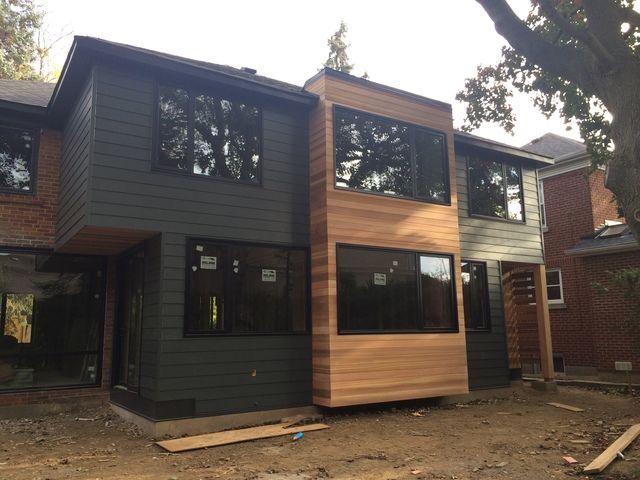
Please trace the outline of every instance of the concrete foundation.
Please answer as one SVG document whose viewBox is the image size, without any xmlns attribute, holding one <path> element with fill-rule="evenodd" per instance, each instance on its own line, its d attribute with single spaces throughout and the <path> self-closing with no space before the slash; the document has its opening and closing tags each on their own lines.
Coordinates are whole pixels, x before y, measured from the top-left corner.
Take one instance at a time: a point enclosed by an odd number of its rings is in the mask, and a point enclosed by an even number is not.
<svg viewBox="0 0 640 480">
<path fill-rule="evenodd" d="M 548 380 L 546 381 L 531 381 L 531 385 L 533 389 L 545 392 L 557 392 L 558 388 L 557 383 L 553 380 Z"/>
<path fill-rule="evenodd" d="M 204 417 L 199 417 L 175 420 L 159 421 L 153 421 L 112 403 L 111 406 L 112 410 L 125 420 L 138 426 L 148 435 L 158 439 L 166 437 L 176 437 L 184 435 L 194 435 L 215 432 L 230 429 L 276 422 L 286 417 L 299 416 L 318 416 L 320 412 L 318 408 L 313 406 L 255 412 Z"/>
</svg>

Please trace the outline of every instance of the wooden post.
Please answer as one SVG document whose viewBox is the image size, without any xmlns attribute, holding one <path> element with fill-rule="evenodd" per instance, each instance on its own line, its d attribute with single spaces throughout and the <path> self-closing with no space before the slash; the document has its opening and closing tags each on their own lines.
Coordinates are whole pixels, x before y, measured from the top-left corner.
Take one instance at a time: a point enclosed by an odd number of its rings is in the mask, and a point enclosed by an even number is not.
<svg viewBox="0 0 640 480">
<path fill-rule="evenodd" d="M 535 296 L 536 302 L 536 310 L 540 353 L 541 367 L 545 382 L 553 382 L 554 378 L 554 374 L 552 348 L 550 320 L 549 313 L 545 265 L 534 265 Z"/>
</svg>

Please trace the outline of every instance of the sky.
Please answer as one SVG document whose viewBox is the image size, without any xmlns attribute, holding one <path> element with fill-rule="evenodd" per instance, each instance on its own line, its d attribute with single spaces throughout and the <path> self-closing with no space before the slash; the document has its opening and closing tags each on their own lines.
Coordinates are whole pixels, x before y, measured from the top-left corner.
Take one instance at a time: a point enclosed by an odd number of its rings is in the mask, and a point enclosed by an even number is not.
<svg viewBox="0 0 640 480">
<path fill-rule="evenodd" d="M 463 88 L 465 78 L 474 76 L 478 65 L 495 63 L 505 42 L 495 31 L 492 23 L 481 7 L 473 0 L 325 0 L 318 2 L 279 0 L 182 0 L 178 1 L 116 0 L 40 0 L 40 4 L 47 13 L 45 20 L 49 36 L 54 39 L 64 33 L 70 33 L 55 45 L 52 63 L 62 66 L 74 35 L 87 35 L 219 64 L 255 68 L 259 74 L 300 85 L 317 72 L 328 55 L 327 39 L 338 29 L 341 19 L 348 25 L 349 60 L 356 65 L 353 74 L 360 75 L 366 71 L 373 81 L 452 104 L 455 128 L 463 124 L 465 106 L 455 100 L 455 93 Z M 516 119 L 515 135 L 508 134 L 495 125 L 484 126 L 472 133 L 519 147 L 548 132 L 579 139 L 577 129 L 568 130 L 560 118 L 547 119 L 538 112 L 527 97 L 520 96 L 514 100 Z M 529 4 L 528 0 L 511 0 L 511 4 L 518 14 L 525 16 Z"/>
</svg>

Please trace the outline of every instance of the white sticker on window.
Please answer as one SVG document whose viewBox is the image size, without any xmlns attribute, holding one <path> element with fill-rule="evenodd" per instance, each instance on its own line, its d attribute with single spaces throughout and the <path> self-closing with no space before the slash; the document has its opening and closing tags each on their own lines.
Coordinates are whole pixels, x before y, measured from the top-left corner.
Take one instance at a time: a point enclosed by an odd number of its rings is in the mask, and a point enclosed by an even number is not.
<svg viewBox="0 0 640 480">
<path fill-rule="evenodd" d="M 196 245 L 195 249 L 199 252 L 203 252 L 204 248 L 202 245 Z"/>
<path fill-rule="evenodd" d="M 200 268 L 204 270 L 204 269 L 211 270 L 216 270 L 217 268 L 217 257 L 213 256 L 203 256 L 205 255 L 201 256 L 200 264 Z"/>
<path fill-rule="evenodd" d="M 262 281 L 265 282 L 276 282 L 276 270 L 272 269 L 262 269 Z"/>
<path fill-rule="evenodd" d="M 374 285 L 386 285 L 386 274 L 382 273 L 374 273 Z"/>
</svg>

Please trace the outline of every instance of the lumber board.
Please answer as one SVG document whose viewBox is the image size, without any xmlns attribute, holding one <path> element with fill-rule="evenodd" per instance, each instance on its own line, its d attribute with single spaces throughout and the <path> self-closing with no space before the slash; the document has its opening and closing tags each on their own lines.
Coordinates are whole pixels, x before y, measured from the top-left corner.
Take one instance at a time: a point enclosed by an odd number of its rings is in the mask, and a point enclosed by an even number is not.
<svg viewBox="0 0 640 480">
<path fill-rule="evenodd" d="M 330 427 L 325 424 L 315 424 L 295 426 L 288 424 L 282 424 L 270 425 L 218 432 L 157 442 L 155 444 L 172 453 L 180 452 L 204 448 L 213 447 L 254 440 L 298 433 L 326 429 Z"/>
<path fill-rule="evenodd" d="M 601 473 L 616 457 L 618 452 L 621 452 L 635 440 L 640 434 L 640 424 L 636 424 L 632 426 L 622 435 L 615 441 L 601 454 L 584 469 L 584 473 Z"/>
<path fill-rule="evenodd" d="M 576 407 L 569 405 L 553 402 L 548 402 L 547 405 L 548 405 L 570 411 L 575 412 L 584 412 L 584 409 Z"/>
</svg>

